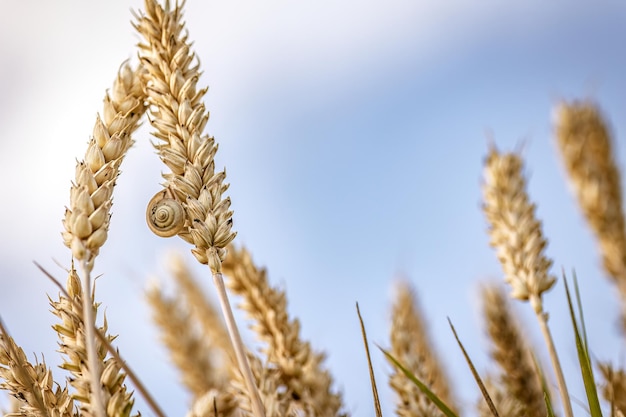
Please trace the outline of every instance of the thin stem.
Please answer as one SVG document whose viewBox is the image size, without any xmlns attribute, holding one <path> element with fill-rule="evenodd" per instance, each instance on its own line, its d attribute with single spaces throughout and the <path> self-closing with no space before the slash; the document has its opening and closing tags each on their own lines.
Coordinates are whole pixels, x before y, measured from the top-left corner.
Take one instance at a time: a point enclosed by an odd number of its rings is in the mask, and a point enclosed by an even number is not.
<svg viewBox="0 0 626 417">
<path fill-rule="evenodd" d="M 213 279 L 218 291 L 218 295 L 228 331 L 233 345 L 240 369 L 249 392 L 253 414 L 257 417 L 265 417 L 265 411 L 259 395 L 249 363 L 245 353 L 244 345 L 237 327 L 228 298 L 222 274 L 219 272 L 212 272 Z"/>
<path fill-rule="evenodd" d="M 83 258 L 80 263 L 82 271 L 82 282 L 83 318 L 85 333 L 85 346 L 86 350 L 91 390 L 90 406 L 96 417 L 106 417 L 106 414 L 102 394 L 100 380 L 101 371 L 95 341 L 95 317 L 93 309 L 93 301 L 91 295 L 91 265 Z"/>
<path fill-rule="evenodd" d="M 547 321 L 548 319 L 547 313 L 543 312 L 543 310 L 536 311 L 537 316 L 543 336 L 547 346 L 552 364 L 557 380 L 557 384 L 558 386 L 566 417 L 573 417 L 573 412 L 570 399 L 565 380 L 560 363 Z M 534 304 L 532 299 L 530 304 Z"/>
</svg>

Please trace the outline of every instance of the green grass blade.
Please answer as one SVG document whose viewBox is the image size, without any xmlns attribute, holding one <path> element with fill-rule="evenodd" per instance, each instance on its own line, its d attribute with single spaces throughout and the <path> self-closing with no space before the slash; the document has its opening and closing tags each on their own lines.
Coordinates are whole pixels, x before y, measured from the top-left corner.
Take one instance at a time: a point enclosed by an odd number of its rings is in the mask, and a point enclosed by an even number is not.
<svg viewBox="0 0 626 417">
<path fill-rule="evenodd" d="M 576 294 L 577 306 L 579 314 L 579 318 L 578 319 L 580 324 L 582 337 L 584 344 L 585 350 L 588 354 L 589 351 L 587 334 L 584 319 L 581 297 L 578 284 L 577 276 L 574 270 L 573 275 L 575 294 Z"/>
<path fill-rule="evenodd" d="M 384 349 L 378 345 L 379 348 L 392 363 L 397 367 L 433 402 L 446 417 L 458 417 L 456 413 L 449 407 L 434 393 L 421 381 L 416 377 L 388 352 Z"/>
<path fill-rule="evenodd" d="M 479 388 L 490 410 L 494 417 L 499 417 L 499 414 L 482 380 L 468 354 L 459 338 L 457 333 L 450 319 L 448 318 L 449 325 L 458 344 L 461 349 L 464 356 Z"/>
<path fill-rule="evenodd" d="M 574 310 L 570 293 L 566 278 L 564 275 L 563 280 L 565 285 L 566 295 L 575 336 L 576 346 L 584 384 L 589 406 L 591 417 L 602 417 L 602 412 L 600 406 L 591 362 L 586 344 L 581 335 Z M 579 312 L 581 316 L 581 321 L 584 321 L 582 315 L 582 308 Z"/>
<path fill-rule="evenodd" d="M 551 395 L 545 375 L 542 367 L 535 354 L 531 350 L 531 353 L 534 365 L 541 382 L 542 389 L 544 396 L 544 401 L 546 405 L 547 413 L 547 417 L 554 417 L 554 411 L 552 403 L 552 399 Z"/>
</svg>

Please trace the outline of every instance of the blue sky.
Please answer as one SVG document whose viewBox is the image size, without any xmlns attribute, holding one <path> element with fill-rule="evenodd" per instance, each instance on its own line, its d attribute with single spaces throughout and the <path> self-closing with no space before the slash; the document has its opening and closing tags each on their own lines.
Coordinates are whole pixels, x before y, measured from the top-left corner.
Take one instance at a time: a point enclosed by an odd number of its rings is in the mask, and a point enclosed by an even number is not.
<svg viewBox="0 0 626 417">
<path fill-rule="evenodd" d="M 553 273 L 576 268 L 583 293 L 592 348 L 597 359 L 623 360 L 623 343 L 617 334 L 617 297 L 602 273 L 594 241 L 568 191 L 552 136 L 551 109 L 560 99 L 591 98 L 599 102 L 612 123 L 620 166 L 625 159 L 625 60 L 619 46 L 626 33 L 623 23 L 626 7 L 619 2 L 462 1 L 430 2 L 417 1 L 217 2 L 187 1 L 187 24 L 204 72 L 201 83 L 211 86 L 205 101 L 212 114 L 207 129 L 220 144 L 216 165 L 227 169 L 238 244 L 246 244 L 259 264 L 268 266 L 271 281 L 288 291 L 290 312 L 301 319 L 303 336 L 328 353 L 328 364 L 354 416 L 374 416 L 365 361 L 354 304 L 359 301 L 371 341 L 388 346 L 389 312 L 394 277 L 401 273 L 413 281 L 430 322 L 430 330 L 463 404 L 469 410 L 479 394 L 446 323 L 450 318 L 481 371 L 489 369 L 477 295 L 480 281 L 502 280 L 500 266 L 488 243 L 485 220 L 480 210 L 482 163 L 490 136 L 502 150 L 523 149 L 531 194 L 549 241 L 547 254 L 555 260 Z M 129 23 L 129 8 L 138 9 L 141 2 L 0 2 L 0 146 L 0 166 L 5 196 L 0 207 L 0 315 L 27 352 L 43 352 L 48 364 L 59 363 L 46 295 L 57 292 L 31 264 L 35 259 L 63 280 L 63 273 L 53 259 L 66 266 L 71 259 L 59 236 L 76 158 L 82 158 L 104 93 L 123 59 L 135 59 L 136 36 Z M 156 335 L 140 292 L 150 277 L 165 278 L 163 256 L 173 249 L 189 251 L 183 241 L 157 239 L 144 224 L 144 205 L 158 188 L 162 167 L 149 144 L 150 130 L 145 124 L 136 135 L 137 143 L 125 161 L 116 189 L 110 238 L 97 260 L 98 294 L 122 352 L 172 415 L 182 415 L 188 406 Z M 575 366 L 576 357 L 560 283 L 545 299 L 555 337 L 575 397 L 583 396 Z M 386 415 L 391 415 L 394 400 L 385 383 L 390 368 L 375 349 L 374 360 Z M 517 305 L 534 341 L 541 341 L 527 305 Z M 207 276 L 207 293 L 214 292 Z"/>
</svg>

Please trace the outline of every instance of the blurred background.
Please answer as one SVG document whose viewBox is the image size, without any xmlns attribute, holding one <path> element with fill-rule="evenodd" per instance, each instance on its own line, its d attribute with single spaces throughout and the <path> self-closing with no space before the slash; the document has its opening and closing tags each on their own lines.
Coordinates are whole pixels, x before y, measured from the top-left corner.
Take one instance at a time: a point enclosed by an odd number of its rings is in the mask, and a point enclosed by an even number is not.
<svg viewBox="0 0 626 417">
<path fill-rule="evenodd" d="M 415 285 L 437 349 L 447 367 L 465 414 L 472 415 L 479 393 L 445 320 L 449 316 L 481 373 L 490 368 L 478 294 L 481 281 L 502 281 L 501 268 L 489 243 L 481 203 L 482 163 L 491 139 L 503 150 L 523 150 L 529 182 L 528 189 L 549 241 L 547 254 L 554 259 L 553 274 L 577 269 L 594 358 L 624 364 L 623 338 L 619 337 L 617 294 L 602 272 L 595 242 L 568 190 L 555 147 L 551 111 L 562 99 L 587 98 L 597 101 L 611 121 L 619 164 L 626 162 L 626 108 L 623 46 L 626 5 L 619 1 L 424 1 L 420 0 L 188 1 L 185 7 L 187 26 L 204 71 L 200 85 L 211 86 L 205 100 L 211 115 L 207 130 L 219 143 L 216 168 L 227 167 L 238 244 L 248 246 L 258 264 L 268 267 L 271 282 L 287 291 L 290 313 L 301 320 L 303 337 L 328 354 L 327 362 L 353 416 L 374 416 L 367 367 L 355 307 L 358 300 L 371 341 L 388 347 L 393 283 L 401 274 Z M 143 7 L 140 1 L 85 2 L 76 0 L 38 1 L 0 1 L 0 174 L 2 181 L 0 212 L 0 315 L 24 351 L 52 365 L 60 363 L 47 296 L 56 297 L 58 291 L 32 264 L 39 262 L 62 281 L 71 256 L 59 233 L 77 158 L 82 160 L 105 89 L 110 87 L 122 60 L 137 61 L 134 45 L 140 40 L 130 24 L 131 11 Z M 150 233 L 144 222 L 145 205 L 158 188 L 163 167 L 150 144 L 150 128 L 145 121 L 125 162 L 116 188 L 110 235 L 96 262 L 97 296 L 121 351 L 171 416 L 183 415 L 190 406 L 152 324 L 143 293 L 149 279 L 167 280 L 166 257 L 173 250 L 182 251 L 205 281 L 207 294 L 215 294 L 206 270 L 195 265 L 188 246 L 180 239 L 163 240 Z M 584 398 L 561 279 L 544 301 L 573 397 Z M 372 352 L 385 415 L 392 415 L 395 401 L 385 381 L 392 370 L 375 347 Z M 541 341 L 528 305 L 515 304 L 533 342 Z M 152 415 L 139 398 L 137 404 L 144 415 Z M 548 359 L 543 344 L 537 343 L 541 359 Z M 576 415 L 587 415 L 580 406 L 574 406 Z"/>
</svg>

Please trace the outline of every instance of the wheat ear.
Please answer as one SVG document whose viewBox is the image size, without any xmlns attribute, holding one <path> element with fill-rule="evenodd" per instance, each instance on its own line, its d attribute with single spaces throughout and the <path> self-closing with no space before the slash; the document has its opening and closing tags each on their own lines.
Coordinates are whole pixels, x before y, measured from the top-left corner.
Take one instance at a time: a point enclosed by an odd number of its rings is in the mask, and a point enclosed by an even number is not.
<svg viewBox="0 0 626 417">
<path fill-rule="evenodd" d="M 557 144 L 572 187 L 584 216 L 598 240 L 605 270 L 617 285 L 623 299 L 626 300 L 626 234 L 623 210 L 622 186 L 619 170 L 615 161 L 611 136 L 607 124 L 598 108 L 592 103 L 575 101 L 570 103 L 563 103 L 555 110 L 555 131 Z"/>
<path fill-rule="evenodd" d="M 14 415 L 44 417 L 77 417 L 79 413 L 75 411 L 73 400 L 69 394 L 66 386 L 63 388 L 53 380 L 52 371 L 46 366 L 45 362 L 32 364 L 28 361 L 24 351 L 13 341 L 0 319 L 0 377 L 3 381 L 0 385 L 0 389 L 7 390 L 17 400 L 17 404 Z"/>
<path fill-rule="evenodd" d="M 177 3 L 173 9 L 167 1 L 164 8 L 155 1 L 145 0 L 146 15 L 137 15 L 136 29 L 144 39 L 144 43 L 139 44 L 141 62 L 147 70 L 146 89 L 152 122 L 158 142 L 155 146 L 162 160 L 172 172 L 163 174 L 165 181 L 165 194 L 172 197 L 170 203 L 177 203 L 175 209 L 182 212 L 180 217 L 182 221 L 178 235 L 193 246 L 192 253 L 200 263 L 208 265 L 211 271 L 227 326 L 239 365 L 247 383 L 255 416 L 263 417 L 265 413 L 246 356 L 244 347 L 230 306 L 221 272 L 221 265 L 226 254 L 226 247 L 237 235 L 232 230 L 232 213 L 230 209 L 230 198 L 222 198 L 229 185 L 224 182 L 226 175 L 225 171 L 215 173 L 214 156 L 218 148 L 213 138 L 203 133 L 209 116 L 202 101 L 206 89 L 195 89 L 200 73 L 188 40 L 182 19 L 182 4 Z"/>
<path fill-rule="evenodd" d="M 167 297 L 156 283 L 148 289 L 146 295 L 152 310 L 153 319 L 161 331 L 161 339 L 169 351 L 171 359 L 180 371 L 182 382 L 193 395 L 194 400 L 212 389 L 222 388 L 224 381 L 216 377 L 216 369 L 211 359 L 212 353 L 205 344 L 203 339 L 199 334 L 191 315 L 185 305 L 181 296 Z"/>
<path fill-rule="evenodd" d="M 608 363 L 599 364 L 599 368 L 604 379 L 604 383 L 602 385 L 602 394 L 604 398 L 611 406 L 613 411 L 610 415 L 614 415 L 614 411 L 619 411 L 622 415 L 626 415 L 626 372 L 622 369 L 617 369 L 612 365 Z"/>
<path fill-rule="evenodd" d="M 75 181 L 70 188 L 70 206 L 65 212 L 63 238 L 66 245 L 71 249 L 73 257 L 79 261 L 82 275 L 83 311 L 82 317 L 85 324 L 86 359 L 91 380 L 91 408 L 96 417 L 105 417 L 106 411 L 100 387 L 101 366 L 95 344 L 95 319 L 93 308 L 91 274 L 95 258 L 106 240 L 109 226 L 113 189 L 119 173 L 119 168 L 127 151 L 132 144 L 131 133 L 138 127 L 140 118 L 145 111 L 142 81 L 139 75 L 140 70 L 133 71 L 127 64 L 123 64 L 113 85 L 112 90 L 105 95 L 102 119 L 98 115 L 84 160 L 77 163 Z"/>
<path fill-rule="evenodd" d="M 535 206 L 529 200 L 526 190 L 526 181 L 522 173 L 522 160 L 518 155 L 511 153 L 501 154 L 492 146 L 485 163 L 483 191 L 484 197 L 483 209 L 490 226 L 491 245 L 495 248 L 505 274 L 505 279 L 513 289 L 511 296 L 523 301 L 529 301 L 536 315 L 549 352 L 563 404 L 566 417 L 573 417 L 569 395 L 554 343 L 548 325 L 548 314 L 543 310 L 542 294 L 551 288 L 557 280 L 548 271 L 552 263 L 543 253 L 547 243 L 541 231 L 541 224 L 535 217 Z"/>
<path fill-rule="evenodd" d="M 491 358 L 497 363 L 501 370 L 498 380 L 498 385 L 505 396 L 516 400 L 515 403 L 520 404 L 515 416 L 540 417 L 546 416 L 547 411 L 545 406 L 543 389 L 529 348 L 526 341 L 522 335 L 505 296 L 497 285 L 489 285 L 482 288 L 483 313 L 486 323 L 487 332 L 491 340 Z M 502 415 L 511 415 L 506 413 Z"/>
<path fill-rule="evenodd" d="M 59 350 L 66 358 L 61 367 L 72 374 L 71 383 L 75 390 L 72 397 L 82 404 L 83 414 L 90 415 L 94 414 L 93 394 L 90 383 L 93 376 L 86 360 L 88 353 L 86 349 L 86 326 L 82 318 L 83 312 L 81 308 L 83 296 L 80 279 L 73 268 L 69 271 L 66 289 L 68 298 L 61 296 L 57 302 L 51 300 L 52 312 L 62 321 L 52 327 L 58 334 L 60 339 Z M 104 407 L 106 414 L 121 417 L 129 417 L 134 403 L 131 393 L 127 392 L 124 382 L 126 376 L 122 370 L 122 364 L 114 357 L 107 357 L 107 347 L 103 341 L 97 340 L 94 344 L 97 350 L 98 362 L 102 364 L 103 368 L 99 378 L 99 392 L 102 397 Z M 107 334 L 106 317 L 103 326 L 96 330 L 105 337 L 109 344 L 116 338 Z M 92 308 L 95 316 L 98 305 L 94 304 Z"/>
<path fill-rule="evenodd" d="M 324 355 L 313 351 L 309 342 L 301 339 L 299 320 L 290 319 L 287 310 L 287 301 L 285 292 L 269 286 L 266 269 L 257 268 L 246 248 L 237 249 L 231 245 L 228 256 L 223 265 L 223 270 L 229 287 L 234 293 L 243 296 L 241 307 L 254 320 L 253 329 L 261 340 L 267 344 L 263 349 L 268 362 L 277 368 L 280 383 L 292 394 L 293 404 L 299 404 L 309 415 L 334 416 L 341 415 L 342 401 L 341 396 L 331 390 L 333 381 L 329 372 L 322 367 Z"/>
<path fill-rule="evenodd" d="M 396 284 L 394 301 L 392 309 L 392 324 L 390 333 L 391 345 L 391 354 L 419 379 L 425 383 L 435 394 L 451 408 L 455 408 L 449 384 L 441 363 L 436 354 L 431 342 L 423 315 L 418 305 L 414 290 L 408 282 L 400 281 Z M 394 366 L 394 370 L 389 379 L 389 384 L 398 396 L 396 414 L 401 417 L 407 417 L 417 415 L 427 417 L 438 417 L 442 415 L 438 408 L 430 401 L 420 389 L 407 378 L 398 368 Z"/>
</svg>

